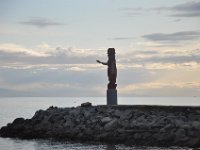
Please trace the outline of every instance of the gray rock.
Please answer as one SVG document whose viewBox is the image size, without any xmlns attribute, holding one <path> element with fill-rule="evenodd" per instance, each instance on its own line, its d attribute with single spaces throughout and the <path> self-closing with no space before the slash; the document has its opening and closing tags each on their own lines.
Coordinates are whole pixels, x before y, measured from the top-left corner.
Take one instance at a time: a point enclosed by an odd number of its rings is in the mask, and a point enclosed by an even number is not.
<svg viewBox="0 0 200 150">
<path fill-rule="evenodd" d="M 105 124 L 104 128 L 106 131 L 111 130 L 115 130 L 116 126 L 117 128 L 118 122 L 118 121 L 114 119 L 114 120 L 111 121 L 106 124 Z"/>
<path fill-rule="evenodd" d="M 194 121 L 191 123 L 192 127 L 194 127 L 196 129 L 200 130 L 200 121 Z"/>
<path fill-rule="evenodd" d="M 166 124 L 168 125 L 164 126 L 164 130 L 167 131 L 173 128 L 174 127 L 170 124 Z"/>
<path fill-rule="evenodd" d="M 188 124 L 183 124 L 179 127 L 185 130 L 187 130 L 191 128 L 192 127 Z"/>
<path fill-rule="evenodd" d="M 185 130 L 183 129 L 178 129 L 175 133 L 175 142 L 179 142 L 180 141 L 186 137 L 185 132 Z"/>
<path fill-rule="evenodd" d="M 129 128 L 131 125 L 129 121 L 127 120 L 125 120 L 120 123 L 124 128 Z"/>
<path fill-rule="evenodd" d="M 89 111 L 85 111 L 84 114 L 85 117 L 87 118 L 91 116 L 91 112 Z"/>
<path fill-rule="evenodd" d="M 116 110 L 114 114 L 116 117 L 120 117 L 121 115 L 121 111 L 120 110 Z"/>
<path fill-rule="evenodd" d="M 178 127 L 182 126 L 184 123 L 184 121 L 179 119 L 176 119 L 174 122 L 175 126 Z"/>
<path fill-rule="evenodd" d="M 82 102 L 81 107 L 91 107 L 92 105 L 92 103 L 88 102 L 84 103 L 83 104 Z"/>
<path fill-rule="evenodd" d="M 200 115 L 200 110 L 196 110 L 196 113 Z"/>
<path fill-rule="evenodd" d="M 186 141 L 187 144 L 186 145 L 190 147 L 197 147 L 198 146 L 199 148 L 200 143 L 200 139 L 198 138 L 194 138 L 190 139 L 187 143 Z"/>
<path fill-rule="evenodd" d="M 142 138 L 142 134 L 138 133 L 135 133 L 134 135 L 134 139 L 137 140 Z"/>
<path fill-rule="evenodd" d="M 148 132 L 144 132 L 142 136 L 143 141 L 144 140 L 152 135 L 152 134 Z"/>
<path fill-rule="evenodd" d="M 134 121 L 130 122 L 130 127 L 132 128 L 137 127 L 137 120 L 132 120 Z"/>
<path fill-rule="evenodd" d="M 105 117 L 101 119 L 101 121 L 104 125 L 105 124 L 111 121 L 113 119 L 109 117 Z"/>
<path fill-rule="evenodd" d="M 78 107 L 77 109 L 73 109 L 69 111 L 69 113 L 68 117 L 71 116 L 72 118 L 76 117 L 80 115 L 81 111 Z"/>
<path fill-rule="evenodd" d="M 121 111 L 120 119 L 123 120 L 127 120 L 131 119 L 132 115 L 132 110 L 126 110 L 122 112 Z"/>
<path fill-rule="evenodd" d="M 23 123 L 25 119 L 23 118 L 16 118 L 13 122 L 13 124 L 19 124 Z"/>
<path fill-rule="evenodd" d="M 115 110 L 109 107 L 107 110 L 108 113 L 111 114 L 114 112 L 115 112 Z"/>
<path fill-rule="evenodd" d="M 69 128 L 73 128 L 75 126 L 74 122 L 70 119 L 66 120 L 66 122 L 62 125 L 65 127 Z"/>
</svg>

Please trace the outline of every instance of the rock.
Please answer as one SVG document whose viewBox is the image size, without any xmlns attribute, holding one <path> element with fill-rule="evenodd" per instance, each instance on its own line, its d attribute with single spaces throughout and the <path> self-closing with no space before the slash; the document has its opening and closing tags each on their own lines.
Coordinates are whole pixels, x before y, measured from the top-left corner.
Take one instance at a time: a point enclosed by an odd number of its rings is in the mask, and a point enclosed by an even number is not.
<svg viewBox="0 0 200 150">
<path fill-rule="evenodd" d="M 124 128 L 129 128 L 130 126 L 130 122 L 127 120 L 125 120 L 120 123 Z"/>
<path fill-rule="evenodd" d="M 182 126 L 184 123 L 184 121 L 179 119 L 176 119 L 174 122 L 175 126 L 178 127 Z"/>
<path fill-rule="evenodd" d="M 194 127 L 196 129 L 200 130 L 200 121 L 194 121 L 191 123 L 192 127 Z"/>
<path fill-rule="evenodd" d="M 111 130 L 115 130 L 116 126 L 117 128 L 118 122 L 117 120 L 113 120 L 111 121 L 106 124 L 105 124 L 104 128 L 106 131 Z"/>
<path fill-rule="evenodd" d="M 89 111 L 85 111 L 84 113 L 84 117 L 88 118 L 89 117 L 91 116 L 91 112 Z"/>
<path fill-rule="evenodd" d="M 101 121 L 104 125 L 105 124 L 111 121 L 113 119 L 109 117 L 105 117 L 101 119 Z"/>
<path fill-rule="evenodd" d="M 187 124 L 184 124 L 179 127 L 185 130 L 187 130 L 191 128 L 191 126 Z"/>
<path fill-rule="evenodd" d="M 135 141 L 136 140 L 140 140 L 142 138 L 142 134 L 138 133 L 135 133 L 134 136 Z"/>
<path fill-rule="evenodd" d="M 13 124 L 19 124 L 24 123 L 25 119 L 23 118 L 16 118 L 13 122 Z"/>
<path fill-rule="evenodd" d="M 130 127 L 133 128 L 137 126 L 137 121 L 136 120 L 132 120 L 134 121 L 130 122 Z"/>
<path fill-rule="evenodd" d="M 79 116 L 81 113 L 81 111 L 78 107 L 77 109 L 73 109 L 69 111 L 69 115 L 66 116 L 68 117 L 72 117 L 73 118 Z"/>
<path fill-rule="evenodd" d="M 111 113 L 115 112 L 115 110 L 109 107 L 107 111 L 109 114 L 113 114 Z"/>
<path fill-rule="evenodd" d="M 147 106 L 92 106 L 91 103 L 84 104 L 75 108 L 63 108 L 51 107 L 46 110 L 40 110 L 36 112 L 34 116 L 30 119 L 17 118 L 13 122 L 8 124 L 0 129 L 0 136 L 5 137 L 30 138 L 41 138 L 48 139 L 48 138 L 76 140 L 101 141 L 107 142 L 122 143 L 145 146 L 145 145 L 158 146 L 177 146 L 196 147 L 200 147 L 200 122 L 198 116 L 200 109 L 200 107 L 179 107 Z"/>
<path fill-rule="evenodd" d="M 70 119 L 66 120 L 66 121 L 63 125 L 63 126 L 71 129 L 72 128 L 75 126 L 74 122 Z"/>
<path fill-rule="evenodd" d="M 120 118 L 122 120 L 130 120 L 132 116 L 133 111 L 131 110 L 125 110 L 125 111 L 121 113 Z"/>
<path fill-rule="evenodd" d="M 144 132 L 143 136 L 142 137 L 143 141 L 144 140 L 151 136 L 151 133 L 147 132 Z"/>
<path fill-rule="evenodd" d="M 89 102 L 85 102 L 87 103 L 83 103 L 82 102 L 81 107 L 91 107 L 93 105 Z"/>
<path fill-rule="evenodd" d="M 168 125 L 164 126 L 164 130 L 167 131 L 168 131 L 174 127 L 170 124 L 166 124 Z"/>
<path fill-rule="evenodd" d="M 198 138 L 194 138 L 192 139 L 188 139 L 190 140 L 186 142 L 185 145 L 187 145 L 189 147 L 199 147 L 200 145 L 200 139 Z"/>
<path fill-rule="evenodd" d="M 121 115 L 121 111 L 117 110 L 116 110 L 114 114 L 116 117 L 120 117 Z"/>
<path fill-rule="evenodd" d="M 184 139 L 186 135 L 185 134 L 185 130 L 183 129 L 178 129 L 175 133 L 175 142 L 182 141 L 180 140 Z"/>
</svg>

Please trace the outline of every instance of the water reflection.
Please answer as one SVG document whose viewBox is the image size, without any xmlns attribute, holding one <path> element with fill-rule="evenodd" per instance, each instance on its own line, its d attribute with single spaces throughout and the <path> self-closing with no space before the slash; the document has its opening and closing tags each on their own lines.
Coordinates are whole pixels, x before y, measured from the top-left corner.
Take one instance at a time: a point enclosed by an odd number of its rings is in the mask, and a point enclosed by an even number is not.
<svg viewBox="0 0 200 150">
<path fill-rule="evenodd" d="M 192 150 L 192 149 L 176 147 L 167 148 L 153 147 L 139 147 L 131 146 L 119 145 L 107 144 L 109 145 L 97 143 L 97 144 L 80 143 L 66 142 L 60 142 L 52 140 L 25 140 L 6 138 L 0 138 L 0 150 L 181 150 Z"/>
</svg>

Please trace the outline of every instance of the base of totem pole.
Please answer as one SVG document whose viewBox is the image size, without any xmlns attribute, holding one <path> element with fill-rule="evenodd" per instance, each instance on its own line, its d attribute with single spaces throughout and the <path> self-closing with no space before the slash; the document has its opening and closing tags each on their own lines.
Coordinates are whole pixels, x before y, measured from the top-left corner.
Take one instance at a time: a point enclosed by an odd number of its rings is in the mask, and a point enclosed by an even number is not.
<svg viewBox="0 0 200 150">
<path fill-rule="evenodd" d="M 117 90 L 115 89 L 108 89 L 107 92 L 107 105 L 117 105 Z"/>
</svg>

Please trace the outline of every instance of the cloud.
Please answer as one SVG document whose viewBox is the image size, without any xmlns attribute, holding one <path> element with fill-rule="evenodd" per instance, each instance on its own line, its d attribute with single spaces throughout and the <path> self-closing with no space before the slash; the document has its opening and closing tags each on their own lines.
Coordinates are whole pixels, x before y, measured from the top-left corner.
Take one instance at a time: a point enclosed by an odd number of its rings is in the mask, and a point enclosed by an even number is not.
<svg viewBox="0 0 200 150">
<path fill-rule="evenodd" d="M 140 7 L 134 8 L 129 8 L 131 7 L 127 8 L 122 8 L 118 9 L 119 11 L 124 13 L 125 14 L 129 17 L 133 17 L 143 14 L 143 13 L 145 10 L 145 9 Z"/>
<path fill-rule="evenodd" d="M 116 37 L 112 38 L 108 38 L 111 40 L 131 40 L 136 38 L 133 37 Z"/>
<path fill-rule="evenodd" d="M 107 57 L 106 55 L 101 55 L 106 52 L 99 50 L 101 49 L 83 49 L 68 47 L 69 48 L 57 47 L 52 47 L 46 44 L 43 44 L 38 47 L 35 48 L 37 49 L 29 49 L 19 45 L 11 43 L 6 43 L 4 44 L 0 44 L 0 60 L 1 64 L 8 63 L 15 63 L 36 64 L 92 64 L 96 62 L 96 59 L 101 59 L 101 60 L 105 59 L 104 56 Z"/>
<path fill-rule="evenodd" d="M 20 24 L 28 25 L 33 26 L 40 28 L 43 28 L 51 26 L 60 26 L 65 24 L 58 22 L 48 19 L 44 18 L 40 18 L 34 17 L 35 18 L 30 18 L 26 21 L 21 21 Z"/>
<path fill-rule="evenodd" d="M 180 19 L 177 19 L 173 20 L 173 22 L 179 22 L 183 20 Z"/>
<path fill-rule="evenodd" d="M 107 57 L 105 54 L 105 50 L 81 49 L 69 47 L 70 48 L 57 47 L 53 47 L 45 43 L 39 46 L 42 50 L 37 50 L 38 46 L 34 49 L 28 49 L 24 47 L 19 45 L 6 43 L 7 44 L 0 44 L 0 61 L 1 67 L 5 68 L 22 69 L 27 69 L 31 68 L 33 69 L 48 68 L 52 70 L 67 68 L 67 69 L 75 71 L 84 71 L 100 69 L 105 69 L 105 66 L 100 65 L 96 63 L 96 59 L 99 59 L 103 61 L 107 61 Z M 139 50 L 126 53 L 122 53 L 117 55 L 117 60 L 118 64 L 121 69 L 141 68 L 143 67 L 147 69 L 158 69 L 162 68 L 167 69 L 175 68 L 181 66 L 185 66 L 185 63 L 189 63 L 194 62 L 192 66 L 194 67 L 194 63 L 200 63 L 200 49 L 192 49 L 186 50 L 182 49 L 180 54 L 179 50 L 164 49 L 162 50 Z"/>
<path fill-rule="evenodd" d="M 0 44 L 0 52 L 2 57 L 4 53 L 5 55 L 8 54 L 20 55 L 20 56 L 24 55 L 36 57 L 43 57 L 48 55 L 43 52 L 34 51 L 34 50 L 26 48 L 20 45 L 11 43 L 2 43 L 4 44 Z"/>
<path fill-rule="evenodd" d="M 165 33 L 155 33 L 142 36 L 144 38 L 149 40 L 158 42 L 173 43 L 185 41 L 189 41 L 199 39 L 200 37 L 200 32 L 198 31 L 181 31 L 183 32 L 167 33 L 169 34 Z"/>
<path fill-rule="evenodd" d="M 100 96 L 102 91 L 100 89 L 105 85 L 106 77 L 104 71 L 100 69 L 95 71 L 85 70 L 87 71 L 82 71 L 71 69 L 69 69 L 73 66 L 53 66 L 48 65 L 44 66 L 37 66 L 28 68 L 16 68 L 18 69 L 0 67 L 1 72 L 0 79 L 0 96 Z M 58 69 L 51 69 L 51 67 L 55 67 Z"/>
<path fill-rule="evenodd" d="M 173 12 L 172 13 L 170 16 L 175 17 L 200 17 L 200 1 L 193 1 L 189 2 L 186 3 L 182 4 L 181 4 L 171 7 L 166 7 L 165 10 L 169 10 Z"/>
<path fill-rule="evenodd" d="M 131 96 L 133 95 L 142 96 L 146 95 L 147 96 L 169 96 L 200 96 L 199 94 L 200 82 L 194 82 L 196 81 L 188 82 L 167 82 L 163 81 L 159 82 L 155 81 L 153 82 L 139 83 L 134 84 L 130 84 L 120 88 L 119 91 L 124 94 L 121 95 Z"/>
<path fill-rule="evenodd" d="M 159 13 L 165 12 L 169 12 L 170 13 L 169 16 L 174 17 L 200 17 L 200 1 L 196 0 L 197 1 L 192 1 L 180 4 L 178 4 L 174 6 L 170 6 L 168 7 L 164 6 L 153 8 L 144 8 L 140 7 L 134 8 L 135 7 L 129 8 L 123 8 L 117 9 L 122 12 L 123 12 L 127 15 L 131 17 L 131 16 L 134 17 L 134 16 L 143 14 L 145 12 L 153 12 L 155 11 Z"/>
<path fill-rule="evenodd" d="M 1 72 L 0 77 L 0 96 L 104 96 L 107 83 L 107 67 L 96 63 L 95 60 L 99 59 L 106 62 L 107 58 L 104 50 L 85 49 L 58 47 L 53 47 L 45 43 L 38 46 L 34 49 L 28 49 L 22 46 L 9 43 L 0 45 L 0 68 Z M 176 50 L 164 50 L 160 51 L 154 50 L 143 50 L 133 51 L 126 53 L 117 54 L 117 59 L 118 77 L 117 79 L 119 94 L 125 96 L 151 95 L 157 96 L 155 90 L 161 96 L 171 95 L 165 93 L 166 89 L 172 92 L 178 90 L 179 92 L 173 94 L 181 96 L 185 89 L 189 89 L 191 91 L 198 87 L 194 85 L 195 81 L 199 83 L 200 51 L 199 49 L 194 49 L 192 50 L 181 50 L 181 52 Z M 165 83 L 173 83 L 174 87 L 166 85 Z M 36 51 L 36 55 L 32 53 Z M 133 87 L 134 85 L 139 88 Z"/>
<path fill-rule="evenodd" d="M 118 62 L 120 65 L 119 67 L 127 69 L 144 68 L 150 70 L 158 70 L 156 69 L 165 70 L 171 70 L 183 68 L 195 68 L 199 67 L 200 63 L 200 49 L 186 50 L 182 49 L 180 53 L 180 50 L 171 50 L 165 49 L 167 50 L 140 50 L 131 52 L 118 56 L 119 57 Z"/>
</svg>

